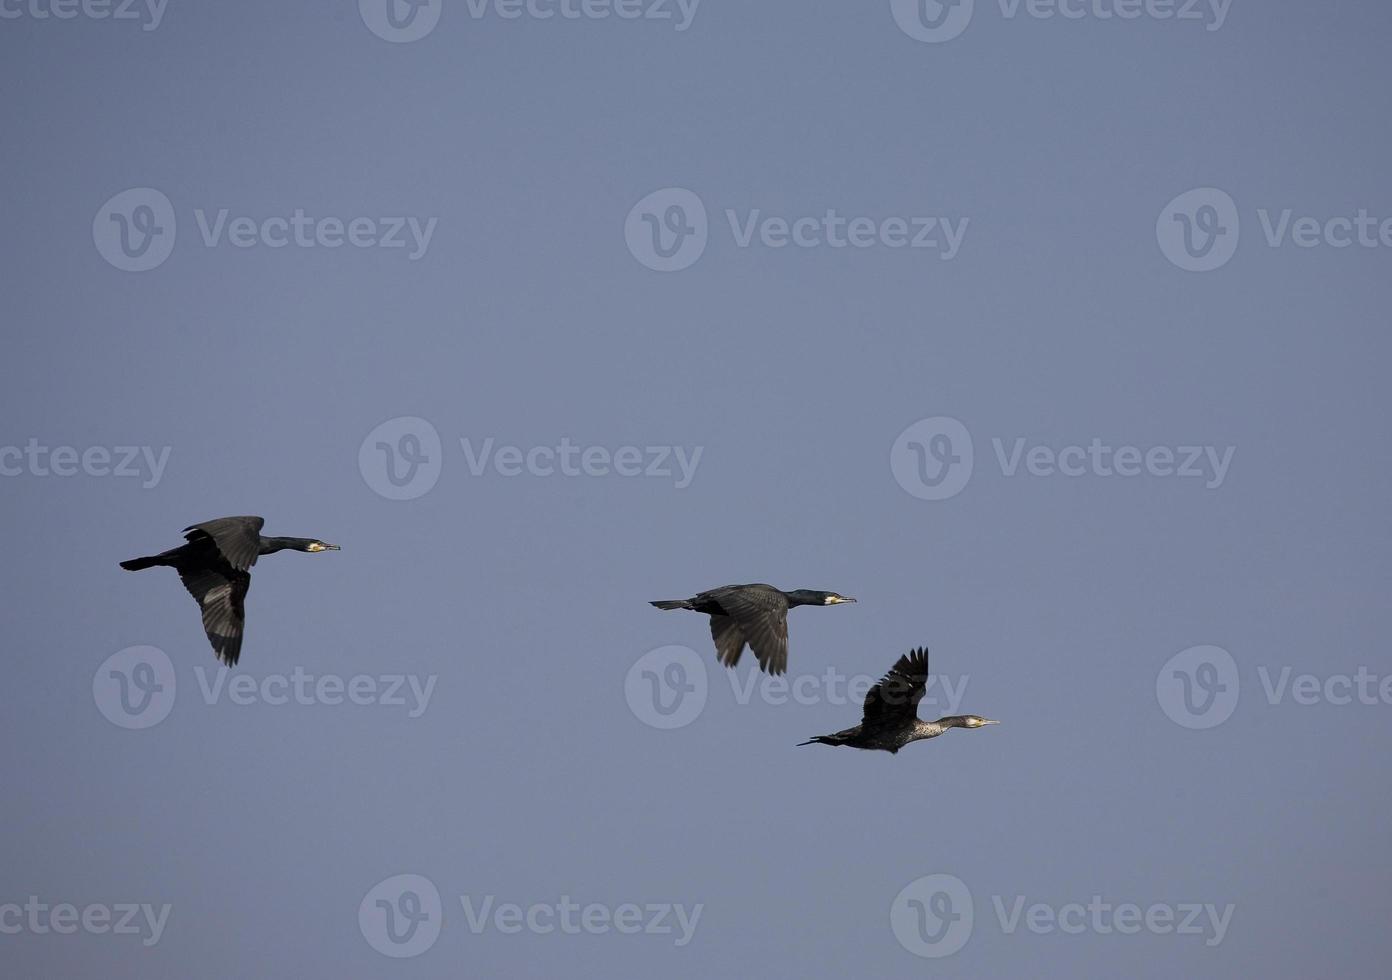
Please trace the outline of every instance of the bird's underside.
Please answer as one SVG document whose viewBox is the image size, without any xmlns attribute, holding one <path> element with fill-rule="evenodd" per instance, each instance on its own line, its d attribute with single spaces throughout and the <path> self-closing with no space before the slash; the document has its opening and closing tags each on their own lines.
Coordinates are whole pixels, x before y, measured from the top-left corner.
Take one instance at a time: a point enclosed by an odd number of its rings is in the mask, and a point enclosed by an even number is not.
<svg viewBox="0 0 1392 980">
<path fill-rule="evenodd" d="M 186 543 L 163 553 L 122 563 L 123 567 L 133 570 L 157 566 L 173 566 L 187 590 L 199 605 L 204 630 L 218 660 L 231 667 L 238 663 L 245 625 L 244 601 L 250 584 L 250 568 L 256 563 L 262 544 L 260 533 L 264 519 L 254 516 L 233 516 L 206 521 L 184 528 Z"/>
<path fill-rule="evenodd" d="M 238 663 L 245 625 L 244 600 L 250 585 L 250 572 L 236 569 L 226 562 L 199 566 L 175 566 L 182 583 L 200 607 L 203 628 L 218 660 L 228 666 L 234 666 Z"/>
<path fill-rule="evenodd" d="M 725 587 L 700 594 L 693 599 L 693 609 L 710 614 L 710 628 L 719 662 L 728 667 L 736 667 L 746 645 L 752 650 L 762 670 L 775 676 L 786 672 L 788 651 L 787 602 L 780 591 L 769 587 L 768 593 L 748 587 Z"/>
</svg>

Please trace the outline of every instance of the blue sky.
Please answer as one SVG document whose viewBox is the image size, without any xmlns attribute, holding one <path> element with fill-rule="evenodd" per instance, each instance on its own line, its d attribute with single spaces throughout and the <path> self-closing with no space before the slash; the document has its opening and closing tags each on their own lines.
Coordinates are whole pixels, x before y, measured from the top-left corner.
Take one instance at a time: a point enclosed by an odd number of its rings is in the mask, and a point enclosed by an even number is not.
<svg viewBox="0 0 1392 980">
<path fill-rule="evenodd" d="M 10 800 L 0 901 L 0 956 L 13 976 L 787 975 L 1306 976 L 1373 973 L 1388 957 L 1384 759 L 1389 714 L 1386 327 L 1392 248 L 1385 5 L 1104 1 L 846 4 L 633 2 L 386 2 L 79 5 L 0 2 L 6 378 L 0 452 L 11 698 L 0 722 Z M 191 602 L 169 570 L 122 573 L 117 561 L 174 546 L 187 523 L 244 512 L 266 516 L 266 533 L 322 537 L 342 552 L 271 555 L 254 569 L 241 665 L 220 675 Z M 858 604 L 791 612 L 789 688 L 716 665 L 704 617 L 647 606 L 732 581 L 853 594 Z M 794 744 L 856 723 L 864 685 L 916 645 L 932 649 L 929 717 L 961 709 L 1004 722 L 884 754 Z"/>
</svg>

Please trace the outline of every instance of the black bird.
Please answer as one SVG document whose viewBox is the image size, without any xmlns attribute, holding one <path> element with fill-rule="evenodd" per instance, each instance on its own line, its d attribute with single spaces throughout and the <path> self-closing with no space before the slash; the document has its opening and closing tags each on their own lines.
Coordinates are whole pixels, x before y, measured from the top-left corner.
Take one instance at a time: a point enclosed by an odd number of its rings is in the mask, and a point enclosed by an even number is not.
<svg viewBox="0 0 1392 980">
<path fill-rule="evenodd" d="M 935 737 L 953 728 L 973 729 L 999 722 L 974 715 L 947 716 L 928 723 L 917 718 L 917 707 L 924 695 L 928 673 L 928 650 L 920 647 L 901 657 L 880 682 L 870 689 L 864 702 L 862 724 L 830 735 L 817 736 L 798 745 L 814 744 L 842 745 L 869 750 L 883 750 L 894 753 L 911 742 Z"/>
<path fill-rule="evenodd" d="M 157 566 L 169 566 L 176 569 L 184 585 L 200 606 L 205 632 L 219 661 L 231 666 L 238 663 L 244 628 L 244 600 L 250 584 L 250 568 L 260 556 L 288 549 L 312 553 L 341 549 L 335 545 L 311 538 L 267 537 L 259 533 L 265 521 L 259 516 L 232 516 L 203 522 L 184 529 L 187 544 L 158 554 L 120 562 L 122 568 L 134 571 Z"/>
<path fill-rule="evenodd" d="M 768 584 L 727 585 L 703 592 L 689 599 L 652 601 L 652 605 L 664 610 L 685 609 L 709 614 L 711 630 L 719 661 L 730 668 L 736 665 L 746 644 L 751 648 L 764 671 L 775 675 L 785 673 L 787 661 L 787 612 L 790 607 L 805 605 L 830 605 L 857 600 L 832 592 L 809 590 L 782 591 Z"/>
</svg>

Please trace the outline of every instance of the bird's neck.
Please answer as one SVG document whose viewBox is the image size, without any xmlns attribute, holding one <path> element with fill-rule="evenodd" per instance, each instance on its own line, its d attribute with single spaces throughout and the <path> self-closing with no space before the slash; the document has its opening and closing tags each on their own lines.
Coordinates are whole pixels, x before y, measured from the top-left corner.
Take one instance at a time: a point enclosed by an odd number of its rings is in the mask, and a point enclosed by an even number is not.
<svg viewBox="0 0 1392 980">
<path fill-rule="evenodd" d="M 272 554 L 282 550 L 290 549 L 304 551 L 312 539 L 289 537 L 262 537 L 259 546 L 259 555 Z"/>
<path fill-rule="evenodd" d="M 922 739 L 935 737 L 954 727 L 960 727 L 961 719 L 955 716 L 949 716 L 933 721 L 918 721 L 915 730 L 915 738 Z"/>
<path fill-rule="evenodd" d="M 800 605 L 822 604 L 822 600 L 821 596 L 810 595 L 805 590 L 795 590 L 795 591 L 784 593 L 789 607 L 802 606 Z"/>
</svg>

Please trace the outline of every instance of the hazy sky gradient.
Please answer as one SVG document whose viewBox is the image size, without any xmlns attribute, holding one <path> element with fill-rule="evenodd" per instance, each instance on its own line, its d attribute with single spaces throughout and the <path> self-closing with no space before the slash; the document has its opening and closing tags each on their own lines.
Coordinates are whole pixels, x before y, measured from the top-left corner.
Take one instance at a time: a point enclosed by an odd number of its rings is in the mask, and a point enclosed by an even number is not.
<svg viewBox="0 0 1392 980">
<path fill-rule="evenodd" d="M 372 34 L 354 3 L 170 2 L 155 31 L 124 20 L 0 18 L 0 168 L 7 176 L 0 258 L 6 348 L 1 445 L 171 447 L 161 478 L 3 476 L 8 699 L 0 731 L 8 798 L 0 902 L 171 904 L 158 944 L 123 935 L 0 935 L 6 976 L 863 976 L 1371 976 L 1390 956 L 1386 752 L 1392 704 L 1268 704 L 1257 673 L 1388 674 L 1388 248 L 1268 247 L 1257 212 L 1391 217 L 1387 4 L 1235 0 L 1219 31 L 1194 22 L 1038 19 L 982 0 L 960 38 L 923 44 L 897 28 L 888 3 L 702 0 L 687 31 L 663 21 L 474 18 L 455 0 L 427 38 L 394 45 Z M 962 708 L 1004 721 L 885 755 L 794 744 L 859 721 L 857 704 L 738 704 L 701 617 L 645 604 L 743 580 L 842 591 L 860 603 L 790 614 L 792 674 L 879 675 L 910 646 L 929 645 L 934 672 L 968 680 Z M 429 707 L 204 703 L 197 670 L 216 676 L 195 608 L 170 570 L 122 573 L 118 560 L 175 546 L 186 523 L 242 512 L 265 515 L 267 533 L 323 537 L 342 553 L 271 556 L 255 568 L 240 674 L 437 675 Z M 956 258 L 921 249 L 739 248 L 724 213 L 969 218 Z M 704 903 L 695 937 L 470 933 L 459 896 L 503 902 Z M 1002 475 L 990 440 L 1037 445 L 1234 446 L 1226 480 Z M 1188 935 L 1004 934 L 990 898 L 1062 904 L 1109 902 L 1234 905 L 1222 943 Z M 553 447 L 564 437 L 581 446 L 703 446 L 694 479 L 472 475 L 458 441 Z M 235 215 L 437 218 L 428 250 L 203 246 L 194 211 Z M 440 939 L 417 958 L 385 959 L 359 931 L 358 905 L 378 881 L 406 872 L 429 877 L 445 900 Z M 1215 272 L 1181 272 L 1157 245 L 1156 219 L 1176 195 L 1205 186 L 1231 194 L 1243 219 L 1237 254 Z M 921 960 L 895 940 L 890 904 L 913 880 L 954 874 L 976 897 L 974 935 L 951 959 Z M 624 220 L 639 199 L 668 186 L 697 193 L 711 220 L 705 254 L 680 272 L 650 272 L 625 246 Z M 960 419 L 975 441 L 974 475 L 951 500 L 916 500 L 894 480 L 889 451 L 906 426 L 937 415 Z M 445 443 L 438 485 L 416 500 L 385 500 L 359 472 L 359 446 L 376 425 L 403 415 L 428 419 Z M 1176 725 L 1157 704 L 1156 675 L 1175 653 L 1207 643 L 1229 651 L 1242 678 L 1235 714 L 1208 731 Z M 161 648 L 179 682 L 169 718 L 143 731 L 114 727 L 94 705 L 93 677 L 105 658 L 135 644 Z M 121 190 L 159 189 L 178 216 L 173 254 L 148 273 L 115 269 L 94 246 L 93 217 Z M 660 732 L 629 710 L 624 678 L 641 655 L 675 643 L 704 660 L 710 697 L 695 723 Z"/>
</svg>

